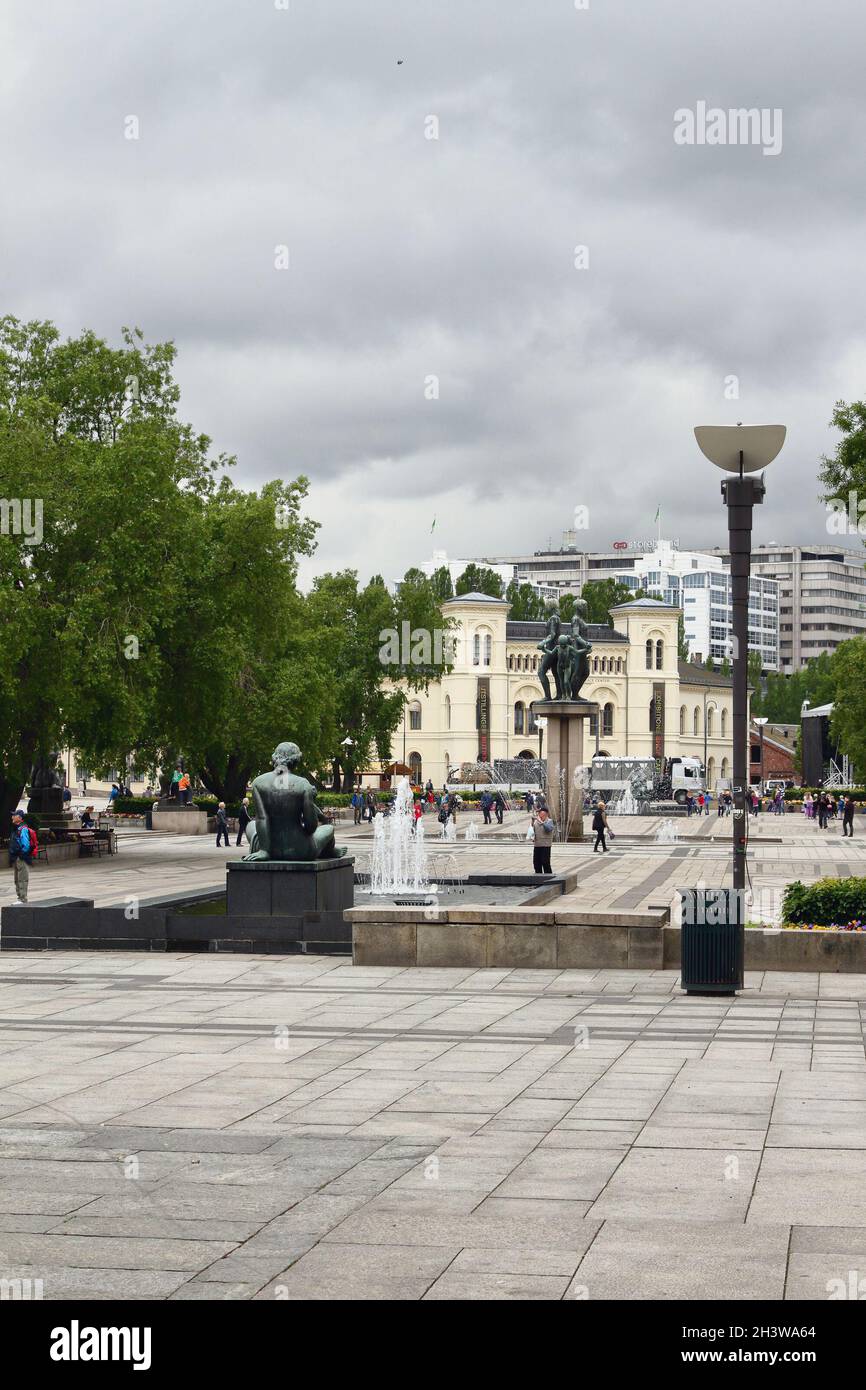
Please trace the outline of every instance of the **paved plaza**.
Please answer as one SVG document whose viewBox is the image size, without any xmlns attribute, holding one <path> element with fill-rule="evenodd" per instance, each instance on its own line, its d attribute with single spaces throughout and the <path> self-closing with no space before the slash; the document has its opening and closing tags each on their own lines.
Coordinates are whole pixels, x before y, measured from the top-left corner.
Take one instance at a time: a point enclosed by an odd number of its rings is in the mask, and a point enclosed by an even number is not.
<svg viewBox="0 0 866 1390">
<path fill-rule="evenodd" d="M 591 843 L 553 846 L 553 869 L 577 873 L 577 888 L 560 901 L 562 906 L 611 910 L 672 904 L 680 887 L 730 885 L 731 819 L 712 816 L 679 817 L 669 823 L 677 837 L 674 843 L 656 842 L 661 822 L 658 817 L 612 817 L 615 835 L 609 855 L 593 854 Z M 185 836 L 120 829 L 118 856 L 37 866 L 32 873 L 30 899 L 35 902 L 58 896 L 92 897 L 97 906 L 210 887 L 225 887 L 225 862 L 244 855 L 246 847 L 215 848 L 213 836 Z M 780 817 L 764 814 L 750 821 L 750 872 L 754 895 L 753 920 L 778 921 L 784 887 L 795 878 L 810 883 L 826 875 L 866 875 L 866 817 L 857 817 L 854 839 L 843 839 L 838 821 L 824 831 L 798 813 Z M 530 818 L 523 812 L 509 812 L 503 827 L 484 827 L 480 813 L 461 812 L 456 843 L 443 843 L 434 816 L 426 817 L 425 829 L 431 851 L 433 875 L 532 872 L 532 846 L 524 840 Z M 373 838 L 370 826 L 355 827 L 344 822 L 337 829 L 338 842 L 347 844 L 360 873 L 369 868 Z M 11 872 L 4 871 L 0 883 L 0 904 L 12 901 Z M 478 826 L 479 839 L 467 841 L 463 836 L 471 820 Z"/>
<path fill-rule="evenodd" d="M 358 969 L 341 958 L 4 953 L 0 963 L 0 1279 L 40 1279 L 45 1299 L 823 1299 L 866 1269 L 866 1068 L 863 1027 L 866 976 L 754 974 L 736 1000 L 682 996 L 675 972 Z"/>
</svg>

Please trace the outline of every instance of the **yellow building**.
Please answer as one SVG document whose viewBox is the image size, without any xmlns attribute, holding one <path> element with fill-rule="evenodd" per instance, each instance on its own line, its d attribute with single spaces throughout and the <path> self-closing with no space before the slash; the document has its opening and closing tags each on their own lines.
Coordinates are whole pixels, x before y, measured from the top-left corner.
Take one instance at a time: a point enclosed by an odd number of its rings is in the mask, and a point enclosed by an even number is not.
<svg viewBox="0 0 866 1390">
<path fill-rule="evenodd" d="M 472 592 L 442 603 L 443 617 L 452 620 L 456 651 L 453 670 L 425 692 L 409 692 L 403 723 L 392 744 L 394 758 L 413 768 L 413 780 L 443 785 L 449 773 L 468 763 L 539 757 L 539 734 L 531 703 L 544 697 L 537 673 L 541 656 L 538 647 L 546 632 L 546 623 L 509 620 L 507 601 Z M 698 757 L 705 763 L 710 789 L 719 778 L 730 778 L 732 758 L 732 690 L 730 678 L 677 659 L 678 609 L 646 597 L 617 607 L 611 613 L 613 626 L 589 625 L 591 673 L 580 694 L 601 707 L 597 726 L 593 719 L 586 750 L 587 759 L 596 751 L 615 757 Z"/>
</svg>

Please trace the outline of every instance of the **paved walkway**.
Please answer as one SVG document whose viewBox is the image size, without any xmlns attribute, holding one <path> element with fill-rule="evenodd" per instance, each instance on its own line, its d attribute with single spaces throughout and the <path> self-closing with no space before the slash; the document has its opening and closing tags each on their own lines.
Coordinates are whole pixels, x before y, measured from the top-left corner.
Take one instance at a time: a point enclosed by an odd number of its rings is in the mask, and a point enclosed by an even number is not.
<svg viewBox="0 0 866 1390">
<path fill-rule="evenodd" d="M 567 902 L 586 908 L 633 908 L 672 903 L 679 887 L 730 885 L 731 819 L 715 816 L 679 818 L 671 822 L 677 841 L 658 844 L 659 819 L 646 817 L 621 817 L 611 820 L 616 834 L 610 855 L 593 854 L 591 844 L 553 846 L 554 869 L 578 871 L 578 886 Z M 235 846 L 217 849 L 211 836 L 178 836 L 133 830 L 120 833 L 118 856 L 35 868 L 31 880 L 31 901 L 64 895 L 91 897 L 99 905 L 225 884 L 225 861 L 240 857 L 246 850 Z M 843 839 L 839 823 L 823 832 L 800 816 L 763 815 L 750 822 L 750 872 L 755 895 L 753 920 L 778 921 L 784 887 L 795 878 L 810 883 L 825 875 L 866 874 L 866 837 L 857 821 L 855 839 Z M 480 815 L 463 812 L 459 824 L 459 840 L 445 844 L 432 815 L 424 823 L 432 856 L 432 878 L 463 874 L 531 872 L 531 845 L 524 840 L 529 818 L 522 812 L 510 812 L 503 827 L 484 827 Z M 339 826 L 338 841 L 348 845 L 359 871 L 368 870 L 372 847 L 371 827 Z M 0 883 L 0 904 L 12 900 L 11 872 L 4 870 Z M 479 839 L 470 842 L 463 838 L 471 818 L 478 825 Z"/>
<path fill-rule="evenodd" d="M 682 997 L 675 973 L 356 969 L 335 958 L 11 954 L 0 957 L 0 1279 L 42 1279 L 44 1298 L 269 1299 L 820 1299 L 866 1265 L 866 1065 L 863 1029 L 866 976 L 756 974 L 736 1001 Z"/>
</svg>

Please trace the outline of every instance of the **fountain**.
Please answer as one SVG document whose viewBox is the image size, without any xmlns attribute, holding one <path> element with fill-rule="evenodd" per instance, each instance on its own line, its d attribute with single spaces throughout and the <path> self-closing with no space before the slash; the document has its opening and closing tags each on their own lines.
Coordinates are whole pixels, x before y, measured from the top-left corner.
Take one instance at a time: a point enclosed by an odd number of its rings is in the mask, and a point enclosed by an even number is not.
<svg viewBox="0 0 866 1390">
<path fill-rule="evenodd" d="M 468 825 L 465 832 L 464 839 L 467 841 L 477 841 L 479 838 L 479 832 L 475 820 L 472 820 Z"/>
<path fill-rule="evenodd" d="M 423 824 L 414 820 L 414 801 L 409 779 L 403 776 L 398 783 L 391 813 L 388 817 L 377 815 L 373 821 L 374 842 L 370 872 L 370 891 L 374 894 L 390 894 L 409 891 L 420 893 L 428 891 L 429 880 Z"/>
<path fill-rule="evenodd" d="M 657 844 L 675 844 L 677 840 L 674 821 L 670 818 L 666 818 L 656 829 L 654 835 L 654 839 Z"/>
</svg>

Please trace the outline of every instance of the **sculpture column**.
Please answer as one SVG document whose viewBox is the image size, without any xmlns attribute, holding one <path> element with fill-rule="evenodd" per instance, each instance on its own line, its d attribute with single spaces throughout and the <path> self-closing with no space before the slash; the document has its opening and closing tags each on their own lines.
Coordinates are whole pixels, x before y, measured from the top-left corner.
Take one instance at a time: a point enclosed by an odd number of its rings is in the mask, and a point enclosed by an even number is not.
<svg viewBox="0 0 866 1390">
<path fill-rule="evenodd" d="M 594 702 L 578 699 L 572 700 L 533 701 L 532 708 L 536 715 L 543 715 L 547 720 L 548 805 L 556 822 L 559 841 L 577 842 L 583 840 L 583 808 L 584 788 L 576 782 L 576 771 L 584 764 L 584 721 L 593 715 L 598 716 L 599 706 Z"/>
</svg>

